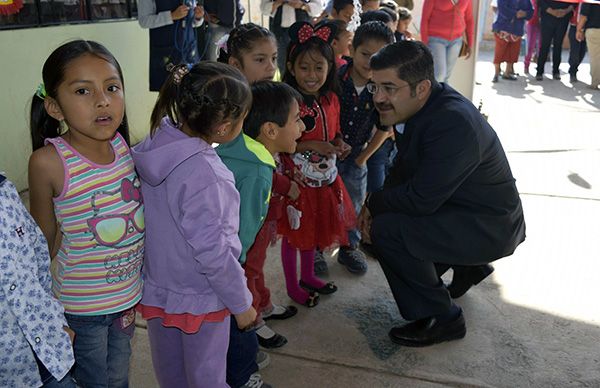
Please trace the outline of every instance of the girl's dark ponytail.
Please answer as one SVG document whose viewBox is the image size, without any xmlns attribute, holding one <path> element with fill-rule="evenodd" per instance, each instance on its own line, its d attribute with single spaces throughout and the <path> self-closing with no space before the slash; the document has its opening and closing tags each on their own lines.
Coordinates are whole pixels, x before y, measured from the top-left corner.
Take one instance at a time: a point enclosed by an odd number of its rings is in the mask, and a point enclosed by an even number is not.
<svg viewBox="0 0 600 388">
<path fill-rule="evenodd" d="M 152 112 L 150 122 L 150 133 L 152 137 L 158 128 L 163 117 L 168 116 L 172 123 L 177 124 L 179 115 L 177 111 L 177 101 L 179 84 L 181 83 L 181 78 L 179 78 L 181 74 L 188 65 L 179 65 L 172 69 L 165 82 L 162 86 L 159 92 L 159 95 Z"/>
<path fill-rule="evenodd" d="M 38 91 L 32 97 L 30 117 L 30 129 L 33 151 L 34 151 L 44 146 L 45 139 L 50 138 L 54 138 L 60 136 L 60 122 L 49 115 L 45 108 L 43 97 L 39 95 Z"/>
</svg>

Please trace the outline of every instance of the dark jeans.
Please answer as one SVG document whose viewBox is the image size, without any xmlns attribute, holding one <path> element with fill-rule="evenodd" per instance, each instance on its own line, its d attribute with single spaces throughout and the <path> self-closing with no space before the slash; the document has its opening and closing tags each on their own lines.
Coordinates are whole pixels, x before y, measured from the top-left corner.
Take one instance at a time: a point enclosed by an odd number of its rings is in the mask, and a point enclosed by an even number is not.
<svg viewBox="0 0 600 388">
<path fill-rule="evenodd" d="M 369 193 L 381 190 L 385 181 L 389 169 L 393 163 L 393 159 L 397 153 L 394 140 L 388 138 L 376 152 L 371 156 L 367 162 L 368 171 L 367 184 L 367 192 Z"/>
<path fill-rule="evenodd" d="M 232 315 L 231 319 L 229 348 L 227 355 L 227 383 L 233 388 L 241 387 L 249 380 L 250 376 L 258 370 L 258 366 L 256 362 L 256 358 L 258 351 L 258 342 L 255 330 L 247 331 L 241 331 L 238 327 L 235 319 Z"/>
<path fill-rule="evenodd" d="M 131 352 L 131 346 L 130 342 L 133 336 L 135 327 L 134 320 L 135 314 L 132 308 L 123 312 L 104 315 L 87 316 L 64 314 L 70 327 L 75 333 L 74 347 L 75 363 L 74 376 L 78 385 L 84 388 L 118 387 L 127 388 L 128 384 L 129 363 Z"/>
<path fill-rule="evenodd" d="M 352 152 L 347 158 L 342 161 L 339 161 L 337 166 L 339 175 L 340 175 L 352 201 L 357 216 L 361 210 L 366 197 L 367 187 L 367 165 L 360 167 L 355 162 L 360 152 Z M 349 243 L 350 247 L 355 248 L 357 247 L 361 239 L 361 235 L 359 230 L 355 228 L 348 232 Z"/>
<path fill-rule="evenodd" d="M 389 284 L 394 298 L 397 304 L 402 317 L 407 320 L 416 320 L 447 312 L 451 306 L 451 301 L 448 291 L 438 275 L 435 263 L 415 257 L 408 250 L 402 236 L 401 225 L 403 215 L 399 213 L 384 213 L 375 217 L 372 224 L 371 233 L 372 240 L 378 253 L 377 257 Z"/>
<path fill-rule="evenodd" d="M 542 75 L 551 45 L 553 46 L 552 57 L 552 73 L 554 74 L 559 73 L 559 67 L 561 62 L 562 44 L 569 23 L 570 13 L 568 15 L 562 18 L 556 18 L 550 15 L 541 17 L 541 41 L 537 64 L 537 75 Z"/>
<path fill-rule="evenodd" d="M 37 363 L 40 376 L 43 386 L 43 388 L 76 388 L 76 385 L 71 376 L 70 372 L 64 377 L 59 381 L 50 373 L 44 365 L 34 353 L 35 358 Z"/>
<path fill-rule="evenodd" d="M 578 70 L 578 67 L 583 60 L 587 51 L 587 46 L 585 40 L 580 42 L 576 40 L 576 26 L 571 24 L 570 23 L 568 34 L 570 46 L 569 59 L 569 74 L 576 75 Z"/>
</svg>

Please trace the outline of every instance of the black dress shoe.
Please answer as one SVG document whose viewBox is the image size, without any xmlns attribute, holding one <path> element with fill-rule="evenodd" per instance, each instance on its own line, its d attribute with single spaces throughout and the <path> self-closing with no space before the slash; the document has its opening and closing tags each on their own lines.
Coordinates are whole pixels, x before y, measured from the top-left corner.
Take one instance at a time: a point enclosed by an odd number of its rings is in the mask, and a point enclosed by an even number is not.
<svg viewBox="0 0 600 388">
<path fill-rule="evenodd" d="M 453 279 L 451 284 L 447 286 L 447 288 L 452 298 L 458 298 L 464 295 L 473 285 L 477 285 L 494 271 L 494 268 L 488 264 L 483 265 L 466 267 L 453 267 L 454 271 Z"/>
<path fill-rule="evenodd" d="M 288 343 L 287 339 L 283 336 L 277 333 L 275 335 L 269 338 L 264 338 L 259 335 L 257 335 L 258 342 L 261 347 L 269 349 L 277 348 L 281 347 L 286 344 Z"/>
<path fill-rule="evenodd" d="M 393 342 L 404 346 L 413 347 L 423 347 L 447 341 L 455 340 L 464 338 L 466 334 L 466 327 L 462 311 L 454 320 L 444 323 L 440 323 L 437 318 L 433 317 L 418 320 L 401 327 L 392 328 L 389 333 L 389 336 Z"/>
</svg>

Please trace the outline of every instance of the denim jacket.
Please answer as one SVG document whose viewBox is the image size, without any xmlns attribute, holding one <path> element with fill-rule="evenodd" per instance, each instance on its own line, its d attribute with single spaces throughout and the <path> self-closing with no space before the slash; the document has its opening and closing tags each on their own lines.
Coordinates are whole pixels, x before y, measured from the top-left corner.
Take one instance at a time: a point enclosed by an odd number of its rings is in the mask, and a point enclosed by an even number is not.
<svg viewBox="0 0 600 388">
<path fill-rule="evenodd" d="M 73 366 L 74 360 L 71 342 L 67 333 L 63 330 L 63 326 L 67 326 L 62 306 L 51 294 L 51 278 L 49 270 L 50 258 L 46 241 L 42 233 L 23 205 L 13 184 L 0 174 L 0 387 L 38 387 L 42 384 L 34 354 L 57 380 L 61 380 Z"/>
</svg>

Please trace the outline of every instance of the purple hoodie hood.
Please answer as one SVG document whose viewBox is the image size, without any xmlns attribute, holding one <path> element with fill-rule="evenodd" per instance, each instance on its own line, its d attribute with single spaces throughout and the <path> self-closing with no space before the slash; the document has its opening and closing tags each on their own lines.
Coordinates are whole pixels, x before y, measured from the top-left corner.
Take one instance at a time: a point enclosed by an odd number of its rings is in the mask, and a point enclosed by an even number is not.
<svg viewBox="0 0 600 388">
<path fill-rule="evenodd" d="M 162 183 L 171 173 L 174 169 L 193 155 L 209 151 L 213 152 L 212 146 L 199 138 L 190 137 L 174 126 L 167 117 L 163 118 L 157 131 L 153 137 L 148 136 L 145 140 L 132 148 L 131 152 L 139 175 L 143 179 L 152 186 L 156 186 Z"/>
</svg>

